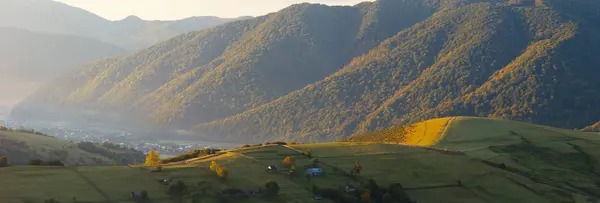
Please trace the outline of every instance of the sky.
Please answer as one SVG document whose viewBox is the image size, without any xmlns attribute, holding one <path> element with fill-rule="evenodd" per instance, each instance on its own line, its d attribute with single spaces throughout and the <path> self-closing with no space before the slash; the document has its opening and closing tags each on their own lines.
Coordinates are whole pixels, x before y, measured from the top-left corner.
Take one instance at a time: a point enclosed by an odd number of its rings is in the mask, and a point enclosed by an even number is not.
<svg viewBox="0 0 600 203">
<path fill-rule="evenodd" d="M 145 20 L 172 20 L 181 19 L 193 16 L 214 16 L 230 18 L 242 16 L 258 16 L 263 15 L 280 10 L 293 4 L 306 2 L 333 5 L 354 5 L 367 0 L 55 0 L 67 4 L 87 10 L 107 19 L 112 20 L 120 20 L 128 16 L 133 15 L 137 16 Z"/>
</svg>

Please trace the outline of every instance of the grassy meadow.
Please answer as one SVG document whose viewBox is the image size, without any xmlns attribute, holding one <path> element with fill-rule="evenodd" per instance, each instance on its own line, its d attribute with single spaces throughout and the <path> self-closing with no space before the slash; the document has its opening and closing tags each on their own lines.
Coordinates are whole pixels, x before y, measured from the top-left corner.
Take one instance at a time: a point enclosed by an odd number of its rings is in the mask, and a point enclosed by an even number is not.
<svg viewBox="0 0 600 203">
<path fill-rule="evenodd" d="M 11 185 L 0 191 L 0 202 L 40 202 L 51 197 L 62 202 L 72 202 L 73 197 L 82 202 L 130 202 L 129 192 L 144 190 L 148 191 L 151 202 L 184 202 L 194 196 L 202 202 L 222 202 L 215 197 L 207 194 L 215 194 L 225 189 L 236 188 L 248 191 L 264 187 L 264 183 L 269 180 L 276 181 L 280 186 L 279 196 L 275 199 L 256 197 L 231 200 L 235 202 L 288 202 L 292 203 L 315 202 L 333 202 L 329 200 L 315 200 L 312 187 L 340 189 L 348 182 L 362 187 L 371 178 L 382 187 L 400 183 L 410 198 L 420 203 L 468 203 L 509 202 L 522 203 L 571 202 L 575 203 L 595 201 L 600 195 L 600 190 L 597 184 L 600 179 L 600 156 L 597 135 L 503 120 L 458 117 L 421 123 L 413 135 L 420 138 L 406 139 L 426 141 L 407 143 L 345 142 L 312 144 L 270 145 L 234 149 L 211 157 L 164 165 L 162 172 L 149 172 L 150 168 L 142 166 L 118 167 L 14 167 L 0 168 L 0 179 L 3 185 Z M 325 176 L 308 178 L 304 176 L 304 168 L 312 162 L 303 152 L 311 150 L 313 158 L 319 159 L 319 165 L 325 172 Z M 281 168 L 278 174 L 265 171 L 268 165 L 281 165 L 284 158 L 291 156 L 300 174 L 288 176 L 289 169 Z M 173 182 L 182 181 L 188 186 L 188 196 L 176 197 L 169 195 L 169 186 L 160 183 L 165 179 L 169 179 Z M 208 169 L 213 160 L 230 171 L 225 181 Z M 356 178 L 348 175 L 358 160 L 363 170 Z M 428 143 L 421 146 L 414 143 Z"/>
</svg>

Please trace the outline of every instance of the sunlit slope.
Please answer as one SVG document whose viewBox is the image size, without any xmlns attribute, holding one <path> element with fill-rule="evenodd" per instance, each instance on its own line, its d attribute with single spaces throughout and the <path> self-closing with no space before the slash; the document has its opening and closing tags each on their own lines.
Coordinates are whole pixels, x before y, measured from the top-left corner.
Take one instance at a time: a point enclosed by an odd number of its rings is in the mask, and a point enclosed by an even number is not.
<svg viewBox="0 0 600 203">
<path fill-rule="evenodd" d="M 451 117 L 452 118 L 441 118 L 429 120 L 413 124 L 407 126 L 397 127 L 385 130 L 374 132 L 366 133 L 356 137 L 350 138 L 351 141 L 356 142 L 372 142 L 395 143 L 410 145 L 425 146 L 432 146 L 438 144 L 446 135 L 446 130 L 455 118 Z"/>
<path fill-rule="evenodd" d="M 429 120 L 405 126 L 367 133 L 351 138 L 350 141 L 359 142 L 369 142 L 390 143 L 434 147 L 458 151 L 467 151 L 494 146 L 502 146 L 520 143 L 524 139 L 553 141 L 578 138 L 596 141 L 600 141 L 600 137 L 591 134 L 569 130 L 508 120 L 488 118 L 472 117 L 449 117 Z"/>
<path fill-rule="evenodd" d="M 10 165 L 24 165 L 33 159 L 39 159 L 44 161 L 59 160 L 67 165 L 112 165 L 115 163 L 124 164 L 135 161 L 130 159 L 137 155 L 138 161 L 142 161 L 143 155 L 141 152 L 136 152 L 125 149 L 120 150 L 114 149 L 109 149 L 101 148 L 114 157 L 108 157 L 98 153 L 87 151 L 81 148 L 76 144 L 68 141 L 46 136 L 34 134 L 19 132 L 0 131 L 0 156 L 8 156 Z M 127 157 L 126 159 L 120 159 Z"/>
</svg>

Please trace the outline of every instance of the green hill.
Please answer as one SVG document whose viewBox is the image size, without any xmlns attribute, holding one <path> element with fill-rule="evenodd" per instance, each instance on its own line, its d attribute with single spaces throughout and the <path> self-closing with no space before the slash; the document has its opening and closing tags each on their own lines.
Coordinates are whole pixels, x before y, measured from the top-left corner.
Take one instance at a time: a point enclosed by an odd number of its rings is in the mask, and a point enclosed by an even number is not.
<svg viewBox="0 0 600 203">
<path fill-rule="evenodd" d="M 161 181 L 168 178 L 172 185 L 181 180 L 187 187 L 183 200 L 195 199 L 201 202 L 219 202 L 223 201 L 248 202 L 336 202 L 331 199 L 314 200 L 313 187 L 320 191 L 329 189 L 327 194 L 338 194 L 338 202 L 368 202 L 356 200 L 353 194 L 344 192 L 345 184 L 352 183 L 356 185 L 360 193 L 364 193 L 370 179 L 374 179 L 382 190 L 393 184 L 401 184 L 402 190 L 411 200 L 420 203 L 463 203 L 504 202 L 527 203 L 567 202 L 572 203 L 595 202 L 600 198 L 597 182 L 600 138 L 596 135 L 506 120 L 466 117 L 424 121 L 413 125 L 415 129 L 402 134 L 410 140 L 426 140 L 411 145 L 375 143 L 384 141 L 371 134 L 357 136 L 360 140 L 349 142 L 310 144 L 267 145 L 235 149 L 218 154 L 163 166 L 162 172 L 148 172 L 143 166 L 121 167 L 60 167 L 56 168 L 20 167 L 0 168 L 0 180 L 12 186 L 7 190 L 0 190 L 0 200 L 4 202 L 39 201 L 50 198 L 62 201 L 71 201 L 72 196 L 83 202 L 127 202 L 131 200 L 128 196 L 131 191 L 147 190 L 151 202 L 179 202 L 179 198 L 170 198 L 168 185 L 162 185 Z M 263 188 L 267 180 L 276 181 L 281 189 L 275 199 L 260 197 L 237 198 L 217 197 L 222 190 L 235 188 L 247 191 Z M 309 149 L 319 165 L 325 172 L 324 176 L 307 179 L 304 175 L 304 167 L 315 163 L 303 153 Z M 292 156 L 299 174 L 288 176 L 288 169 L 281 167 L 279 173 L 265 172 L 268 165 L 281 165 L 283 158 Z M 208 168 L 213 160 L 229 170 L 229 177 L 224 180 L 220 179 Z M 358 160 L 363 170 L 354 178 L 349 175 Z M 431 134 L 440 135 L 436 142 L 429 142 L 429 138 Z M 407 201 L 390 201 L 402 203 Z"/>
<path fill-rule="evenodd" d="M 67 165 L 112 165 L 116 164 L 123 165 L 144 162 L 145 158 L 143 153 L 133 150 L 119 147 L 107 144 L 101 145 L 86 143 L 81 143 L 77 144 L 42 134 L 36 134 L 26 131 L 12 131 L 0 130 L 0 156 L 8 156 L 10 165 L 26 165 L 32 160 L 36 159 L 47 162 L 48 161 L 58 160 Z"/>
</svg>

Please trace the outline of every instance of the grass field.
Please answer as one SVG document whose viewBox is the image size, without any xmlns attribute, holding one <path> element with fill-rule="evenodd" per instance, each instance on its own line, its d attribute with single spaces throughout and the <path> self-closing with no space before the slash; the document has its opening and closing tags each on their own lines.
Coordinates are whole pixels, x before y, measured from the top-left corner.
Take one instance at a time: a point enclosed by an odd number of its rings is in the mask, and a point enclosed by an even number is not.
<svg viewBox="0 0 600 203">
<path fill-rule="evenodd" d="M 26 164 L 28 160 L 36 158 L 45 160 L 56 159 L 61 160 L 66 164 L 76 165 L 74 164 L 90 165 L 97 164 L 93 159 L 109 164 L 115 162 L 99 155 L 90 153 L 79 148 L 74 144 L 67 141 L 55 138 L 32 134 L 24 133 L 0 131 L 0 138 L 5 144 L 0 144 L 0 148 L 4 149 L 4 155 L 5 155 L 12 159 L 13 164 L 21 165 L 22 164 Z"/>
<path fill-rule="evenodd" d="M 600 152 L 598 135 L 502 120 L 458 117 L 458 118 L 434 121 L 435 125 L 420 123 L 439 130 L 433 131 L 422 129 L 420 140 L 427 140 L 428 145 L 424 147 L 384 143 L 352 143 L 346 142 L 314 144 L 301 144 L 286 146 L 275 145 L 237 149 L 209 158 L 165 166 L 162 172 L 149 172 L 143 167 L 16 167 L 0 168 L 0 179 L 3 185 L 9 185 L 8 189 L 0 188 L 0 202 L 40 202 L 48 198 L 54 198 L 64 202 L 71 202 L 72 196 L 83 202 L 127 202 L 130 191 L 148 190 L 152 202 L 181 202 L 167 195 L 168 186 L 160 184 L 158 180 L 168 179 L 185 182 L 191 193 L 200 193 L 199 181 L 210 185 L 209 193 L 217 193 L 224 189 L 233 188 L 252 190 L 263 187 L 267 180 L 277 181 L 281 187 L 279 199 L 269 201 L 259 197 L 235 200 L 234 202 L 292 202 L 296 203 L 311 202 L 330 202 L 326 200 L 313 200 L 311 189 L 313 184 L 321 188 L 339 188 L 349 182 L 360 185 L 373 178 L 382 187 L 399 182 L 410 197 L 420 203 L 496 203 L 594 202 L 600 198 L 600 188 L 596 185 L 600 179 Z M 308 148 L 319 161 L 326 174 L 322 177 L 304 178 L 302 170 L 311 160 L 303 154 Z M 285 168 L 278 173 L 265 172 L 268 165 L 279 165 L 286 156 L 291 156 L 302 173 L 290 178 Z M 208 167 L 213 160 L 228 169 L 230 173 L 228 180 L 220 180 Z M 356 179 L 347 175 L 358 160 L 364 168 Z M 218 202 L 213 197 L 204 197 L 201 202 Z"/>
</svg>

